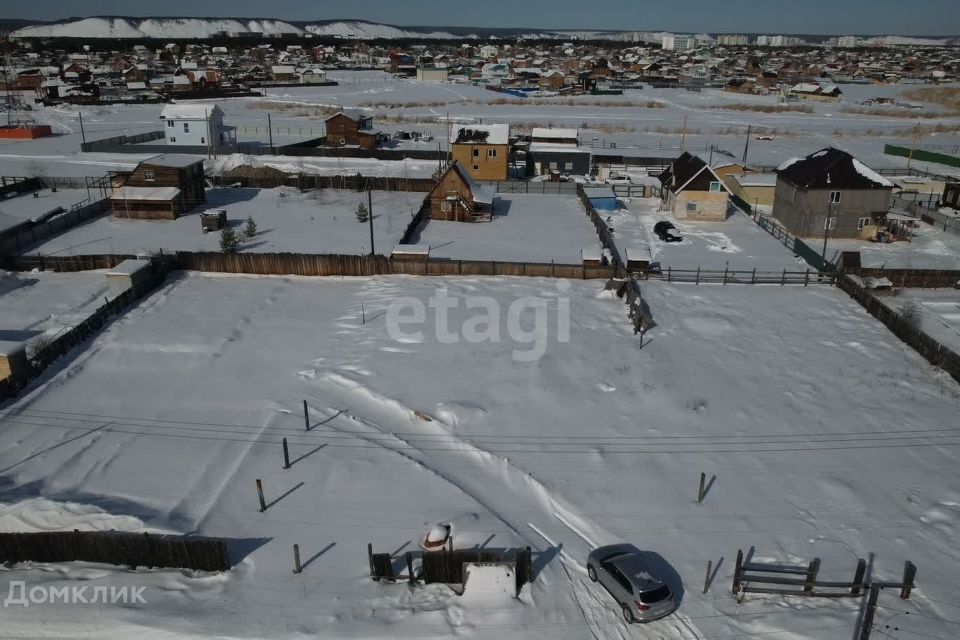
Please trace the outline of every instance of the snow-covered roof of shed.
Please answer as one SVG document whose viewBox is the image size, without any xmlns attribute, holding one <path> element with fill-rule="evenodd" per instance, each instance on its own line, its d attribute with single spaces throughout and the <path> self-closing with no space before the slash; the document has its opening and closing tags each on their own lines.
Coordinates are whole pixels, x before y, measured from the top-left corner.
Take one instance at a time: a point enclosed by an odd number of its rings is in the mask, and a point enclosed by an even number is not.
<svg viewBox="0 0 960 640">
<path fill-rule="evenodd" d="M 149 260 L 143 259 L 128 259 L 123 261 L 105 273 L 108 276 L 128 276 L 148 268 L 151 264 Z"/>
<path fill-rule="evenodd" d="M 551 128 L 535 127 L 532 131 L 532 137 L 535 141 L 537 138 L 558 139 L 568 139 L 576 141 L 578 137 L 578 130 L 571 128 Z"/>
<path fill-rule="evenodd" d="M 184 168 L 203 161 L 202 157 L 186 154 L 161 154 L 143 161 L 143 163 L 149 165 L 161 166 L 175 168 Z"/>
<path fill-rule="evenodd" d="M 139 187 L 125 186 L 116 190 L 110 197 L 111 200 L 131 200 L 154 201 L 168 201 L 172 200 L 180 194 L 180 189 L 176 187 Z"/>
<path fill-rule="evenodd" d="M 428 255 L 430 251 L 430 244 L 397 244 L 393 249 L 392 254 L 407 255 Z"/>
</svg>

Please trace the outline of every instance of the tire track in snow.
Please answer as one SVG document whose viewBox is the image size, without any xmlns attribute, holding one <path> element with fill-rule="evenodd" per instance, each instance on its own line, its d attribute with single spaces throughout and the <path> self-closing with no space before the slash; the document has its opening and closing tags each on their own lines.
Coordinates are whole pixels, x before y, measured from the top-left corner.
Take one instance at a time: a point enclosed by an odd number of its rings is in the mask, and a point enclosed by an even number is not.
<svg viewBox="0 0 960 640">
<path fill-rule="evenodd" d="M 419 464 L 472 498 L 523 540 L 532 544 L 535 540 L 525 532 L 523 525 L 495 508 L 495 501 L 507 500 L 513 505 L 524 505 L 518 512 L 529 513 L 542 512 L 544 521 L 559 520 L 592 549 L 596 544 L 583 530 L 599 531 L 608 541 L 612 537 L 598 526 L 578 515 L 575 510 L 561 503 L 544 484 L 503 457 L 482 449 L 452 432 L 445 423 L 434 418 L 430 423 L 417 419 L 412 409 L 398 400 L 382 395 L 364 384 L 335 371 L 329 371 L 316 378 L 320 385 L 328 387 L 319 399 L 332 408 L 327 393 L 340 399 L 346 394 L 354 396 L 350 409 L 326 424 L 331 427 L 335 422 L 347 420 L 365 427 L 369 434 L 379 437 L 365 439 Z M 614 611 L 612 630 L 607 601 L 612 602 L 609 596 L 592 594 L 584 579 L 586 567 L 565 549 L 571 545 L 558 546 L 531 522 L 525 524 L 554 548 L 559 548 L 560 564 L 586 622 L 597 640 L 637 638 L 642 640 L 691 639 L 700 637 L 691 626 L 689 636 L 675 623 L 678 633 L 674 634 L 663 628 L 670 623 L 656 622 L 629 626 L 621 620 L 619 610 Z M 383 425 L 399 423 L 404 431 L 419 430 L 425 435 L 445 435 L 444 445 L 460 455 L 431 456 L 410 442 L 385 429 Z M 491 463 L 495 463 L 504 473 L 495 474 Z M 364 435 L 351 428 L 348 432 L 363 439 Z M 468 462 L 475 467 L 468 472 L 463 471 Z M 616 631 L 616 636 L 609 635 L 611 630 Z M 596 601 L 602 608 L 602 616 Z"/>
</svg>

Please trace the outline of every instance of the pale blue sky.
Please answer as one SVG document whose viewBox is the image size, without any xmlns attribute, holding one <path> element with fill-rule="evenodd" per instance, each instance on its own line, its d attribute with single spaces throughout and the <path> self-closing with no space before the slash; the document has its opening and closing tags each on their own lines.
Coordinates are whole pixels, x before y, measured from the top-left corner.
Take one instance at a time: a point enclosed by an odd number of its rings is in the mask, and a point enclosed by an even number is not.
<svg viewBox="0 0 960 640">
<path fill-rule="evenodd" d="M 403 25 L 519 27 L 739 32 L 846 34 L 960 35 L 958 0 L 548 0 L 484 0 L 480 2 L 459 0 L 352 0 L 344 3 L 325 0 L 202 0 L 166 0 L 162 2 L 141 2 L 130 0 L 3 0 L 0 15 L 7 18 L 58 19 L 74 16 L 105 15 L 144 15 L 268 17 L 296 20 L 352 18 Z"/>
</svg>

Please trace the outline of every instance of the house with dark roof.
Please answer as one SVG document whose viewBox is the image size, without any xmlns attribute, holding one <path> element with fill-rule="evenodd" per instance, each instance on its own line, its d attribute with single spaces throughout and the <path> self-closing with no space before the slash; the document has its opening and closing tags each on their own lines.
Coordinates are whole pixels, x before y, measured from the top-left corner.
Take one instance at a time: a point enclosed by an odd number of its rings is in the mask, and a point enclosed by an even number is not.
<svg viewBox="0 0 960 640">
<path fill-rule="evenodd" d="M 110 197 L 113 215 L 119 218 L 174 220 L 183 213 L 206 200 L 202 157 L 180 154 L 164 154 L 140 162 L 130 174 L 118 178 L 121 182 Z"/>
<path fill-rule="evenodd" d="M 881 176 L 845 151 L 833 148 L 826 148 L 804 157 L 788 160 L 777 169 L 777 179 L 774 197 L 773 215 L 793 234 L 803 237 L 822 237 L 828 229 L 830 237 L 851 238 L 872 238 L 886 220 L 891 204 L 894 183 Z"/>
<path fill-rule="evenodd" d="M 729 189 L 707 161 L 697 155 L 685 151 L 665 169 L 658 178 L 661 184 L 661 194 L 664 204 L 664 208 L 672 212 L 677 219 L 705 221 L 726 221 L 729 204 Z"/>
</svg>

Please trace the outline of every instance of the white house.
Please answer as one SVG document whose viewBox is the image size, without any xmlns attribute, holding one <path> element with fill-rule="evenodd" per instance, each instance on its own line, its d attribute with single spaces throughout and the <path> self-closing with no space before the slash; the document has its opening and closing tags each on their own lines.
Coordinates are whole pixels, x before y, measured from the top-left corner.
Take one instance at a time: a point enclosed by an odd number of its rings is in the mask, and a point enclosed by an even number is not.
<svg viewBox="0 0 960 640">
<path fill-rule="evenodd" d="M 168 104 L 163 109 L 160 117 L 164 122 L 166 144 L 180 146 L 210 147 L 214 150 L 236 146 L 236 127 L 223 125 L 223 112 L 217 105 L 201 104 Z"/>
</svg>

